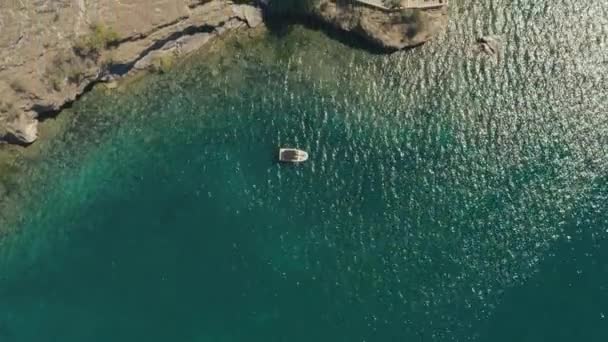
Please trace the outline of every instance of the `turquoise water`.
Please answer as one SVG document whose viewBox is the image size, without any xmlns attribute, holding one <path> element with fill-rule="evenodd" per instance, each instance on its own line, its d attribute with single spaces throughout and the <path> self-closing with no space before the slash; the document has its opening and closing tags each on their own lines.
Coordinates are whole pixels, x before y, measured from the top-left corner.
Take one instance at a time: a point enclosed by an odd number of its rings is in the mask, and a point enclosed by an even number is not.
<svg viewBox="0 0 608 342">
<path fill-rule="evenodd" d="M 64 134 L 50 142 L 43 159 L 32 162 L 30 186 L 10 193 L 23 203 L 11 228 L 21 232 L 3 240 L 0 251 L 0 341 L 22 342 L 45 341 L 444 341 L 604 341 L 608 340 L 608 241 L 607 132 L 608 6 L 600 1 L 493 1 L 482 4 L 451 1 L 451 24 L 446 34 L 418 49 L 381 56 L 360 49 L 359 43 L 332 39 L 317 30 L 295 26 L 259 39 L 228 39 L 222 53 L 199 54 L 166 75 L 154 75 L 119 92 L 94 91 L 76 104 Z M 504 50 L 498 62 L 475 51 L 474 39 L 481 34 L 503 34 Z M 299 166 L 276 164 L 276 148 L 285 145 L 299 146 L 311 152 L 311 161 Z"/>
</svg>

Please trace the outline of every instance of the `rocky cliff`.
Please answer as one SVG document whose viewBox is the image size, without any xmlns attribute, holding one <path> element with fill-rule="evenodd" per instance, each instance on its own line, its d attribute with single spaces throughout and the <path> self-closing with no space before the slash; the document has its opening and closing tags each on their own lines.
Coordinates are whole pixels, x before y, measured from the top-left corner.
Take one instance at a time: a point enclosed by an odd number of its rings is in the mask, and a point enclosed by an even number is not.
<svg viewBox="0 0 608 342">
<path fill-rule="evenodd" d="M 209 39 L 230 29 L 259 26 L 262 22 L 261 9 L 247 5 L 237 5 L 225 0 L 106 0 L 11 0 L 0 2 L 0 105 L 0 140 L 27 145 L 37 139 L 37 126 L 39 118 L 59 110 L 67 103 L 71 102 L 94 82 L 110 80 L 133 69 L 154 66 L 161 68 L 178 55 L 187 53 L 205 44 Z"/>
</svg>

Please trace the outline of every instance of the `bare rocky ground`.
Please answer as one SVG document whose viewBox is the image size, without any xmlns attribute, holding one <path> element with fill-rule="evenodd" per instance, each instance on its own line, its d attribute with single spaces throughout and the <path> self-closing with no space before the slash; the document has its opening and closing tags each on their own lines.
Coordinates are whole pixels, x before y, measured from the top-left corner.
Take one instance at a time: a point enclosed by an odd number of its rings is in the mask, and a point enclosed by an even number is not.
<svg viewBox="0 0 608 342">
<path fill-rule="evenodd" d="M 0 101 L 0 140 L 13 143 L 28 144 L 36 140 L 38 119 L 60 110 L 65 104 L 74 100 L 94 82 L 109 81 L 131 70 L 153 67 L 162 68 L 171 63 L 173 58 L 190 52 L 200 47 L 213 37 L 232 29 L 259 26 L 262 22 L 261 9 L 246 5 L 237 5 L 224 0 L 97 0 L 5 0 L 0 2 Z M 92 51 L 90 46 L 102 47 Z M 87 48 L 78 50 L 82 45 Z"/>
</svg>

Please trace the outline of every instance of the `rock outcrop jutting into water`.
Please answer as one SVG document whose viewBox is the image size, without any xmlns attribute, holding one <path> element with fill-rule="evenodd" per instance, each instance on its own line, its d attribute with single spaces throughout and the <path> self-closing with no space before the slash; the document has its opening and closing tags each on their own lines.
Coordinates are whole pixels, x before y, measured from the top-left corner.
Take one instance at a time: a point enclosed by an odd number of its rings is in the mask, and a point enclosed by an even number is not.
<svg viewBox="0 0 608 342">
<path fill-rule="evenodd" d="M 261 9 L 247 5 L 237 5 L 225 0 L 202 1 L 194 0 L 162 0 L 151 3 L 146 0 L 132 0 L 125 3 L 111 0 L 88 1 L 80 0 L 0 2 L 0 94 L 0 141 L 22 144 L 30 144 L 38 138 L 38 119 L 55 112 L 74 100 L 95 82 L 110 80 L 131 70 L 151 67 L 164 68 L 177 56 L 186 54 L 200 47 L 213 37 L 232 29 L 259 26 L 262 21 Z"/>
<path fill-rule="evenodd" d="M 375 45 L 387 50 L 396 50 L 419 45 L 429 40 L 447 27 L 448 9 L 448 0 L 260 0 L 261 3 L 279 12 L 306 13 L 343 31 L 355 33 Z"/>
<path fill-rule="evenodd" d="M 356 33 L 373 43 L 387 49 L 401 49 L 419 45 L 429 40 L 447 26 L 447 0 L 428 0 L 424 1 L 414 0 L 393 1 L 371 0 L 355 0 L 351 1 L 331 0 L 322 0 L 312 8 L 315 15 L 327 22 L 343 30 Z M 390 4 L 394 4 L 395 8 L 384 7 Z"/>
</svg>

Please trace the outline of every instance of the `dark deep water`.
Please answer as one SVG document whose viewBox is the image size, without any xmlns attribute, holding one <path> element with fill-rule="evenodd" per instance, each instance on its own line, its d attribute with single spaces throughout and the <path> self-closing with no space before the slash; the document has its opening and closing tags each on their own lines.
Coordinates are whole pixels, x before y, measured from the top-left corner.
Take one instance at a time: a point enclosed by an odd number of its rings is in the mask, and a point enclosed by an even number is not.
<svg viewBox="0 0 608 342">
<path fill-rule="evenodd" d="M 76 103 L 64 133 L 50 142 L 28 173 L 32 180 L 12 195 L 20 201 L 19 217 L 10 228 L 20 231 L 0 243 L 0 342 L 165 341 L 220 342 L 240 341 L 608 341 L 608 113 L 608 3 L 600 1 L 494 1 L 476 2 L 452 1 L 449 32 L 423 47 L 390 55 L 375 55 L 300 26 L 262 39 L 229 38 L 219 53 L 201 53 L 164 75 L 153 75 L 118 92 L 95 91 Z M 503 34 L 504 50 L 499 62 L 475 52 L 474 41 L 481 34 Z M 273 160 L 277 146 L 298 146 L 310 151 L 311 161 L 301 166 L 279 165 Z"/>
</svg>

